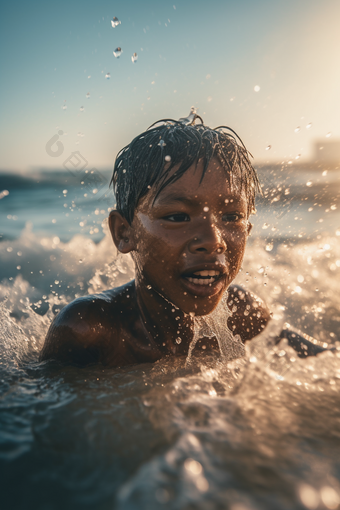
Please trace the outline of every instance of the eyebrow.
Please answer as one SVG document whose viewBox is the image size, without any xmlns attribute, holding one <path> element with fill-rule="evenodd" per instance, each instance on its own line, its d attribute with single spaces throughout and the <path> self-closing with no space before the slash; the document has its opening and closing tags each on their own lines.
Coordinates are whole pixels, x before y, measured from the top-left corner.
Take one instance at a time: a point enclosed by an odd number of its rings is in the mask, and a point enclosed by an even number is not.
<svg viewBox="0 0 340 510">
<path fill-rule="evenodd" d="M 168 204 L 179 202 L 189 206 L 194 206 L 202 204 L 202 200 L 200 200 L 194 197 L 190 198 L 186 196 L 181 195 L 176 192 L 170 192 L 162 199 Z M 237 201 L 241 198 L 231 195 L 229 200 L 233 200 L 234 204 L 237 208 L 241 204 Z M 162 205 L 157 201 L 162 197 L 157 197 L 153 205 Z M 222 206 L 225 199 L 221 197 L 221 206 Z M 233 203 L 229 202 L 230 207 Z"/>
<path fill-rule="evenodd" d="M 199 202 L 198 200 L 194 198 L 192 199 L 182 195 L 180 195 L 177 193 L 171 193 L 170 191 L 170 193 L 166 195 L 167 196 L 162 199 L 168 203 L 176 202 L 180 202 L 185 204 L 188 205 L 195 205 Z M 157 197 L 156 201 L 155 199 L 155 204 L 157 204 L 158 200 L 162 197 Z"/>
</svg>

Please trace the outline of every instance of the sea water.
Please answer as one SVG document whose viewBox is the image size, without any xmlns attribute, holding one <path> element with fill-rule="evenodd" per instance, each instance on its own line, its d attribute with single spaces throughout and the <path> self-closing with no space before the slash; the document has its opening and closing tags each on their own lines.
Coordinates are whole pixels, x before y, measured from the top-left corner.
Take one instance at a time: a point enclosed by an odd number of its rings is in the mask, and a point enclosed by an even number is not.
<svg viewBox="0 0 340 510">
<path fill-rule="evenodd" d="M 218 355 L 193 356 L 189 365 L 184 358 L 170 358 L 154 363 L 115 369 L 96 366 L 81 368 L 60 365 L 53 361 L 38 363 L 38 356 L 51 320 L 64 305 L 76 297 L 122 284 L 133 278 L 133 264 L 128 256 L 117 256 L 108 232 L 105 218 L 113 204 L 111 197 L 96 198 L 67 174 L 39 174 L 29 177 L 0 175 L 0 191 L 10 191 L 0 201 L 1 226 L 0 259 L 0 336 L 0 441 L 1 509 L 159 509 L 309 509 L 338 508 L 340 501 L 340 465 L 338 452 L 340 444 L 340 361 L 337 351 L 302 360 L 284 341 L 276 345 L 275 339 L 285 321 L 323 342 L 337 346 L 340 338 L 340 305 L 339 282 L 340 258 L 339 171 L 324 169 L 298 172 L 288 168 L 274 167 L 262 171 L 264 197 L 258 201 L 258 214 L 253 218 L 254 228 L 237 282 L 265 298 L 273 312 L 273 319 L 267 329 L 245 347 L 244 356 L 234 360 Z"/>
</svg>

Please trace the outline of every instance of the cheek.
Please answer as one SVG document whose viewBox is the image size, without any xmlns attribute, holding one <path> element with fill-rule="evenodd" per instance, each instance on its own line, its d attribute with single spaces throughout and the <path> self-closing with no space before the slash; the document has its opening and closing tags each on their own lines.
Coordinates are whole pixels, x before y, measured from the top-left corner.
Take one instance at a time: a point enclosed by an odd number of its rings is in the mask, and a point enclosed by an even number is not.
<svg viewBox="0 0 340 510">
<path fill-rule="evenodd" d="M 136 248 L 134 254 L 135 258 L 145 265 L 156 266 L 162 265 L 164 268 L 170 262 L 172 258 L 176 257 L 176 248 L 173 241 L 170 236 L 163 232 L 159 232 L 160 229 L 150 228 L 143 228 L 143 227 L 138 230 L 138 236 L 136 240 Z"/>
<path fill-rule="evenodd" d="M 247 239 L 248 235 L 244 232 L 240 232 L 238 233 L 233 233 L 233 235 L 229 236 L 227 240 L 227 249 L 226 254 L 227 260 L 232 267 L 236 269 L 241 265 L 243 258 Z"/>
</svg>

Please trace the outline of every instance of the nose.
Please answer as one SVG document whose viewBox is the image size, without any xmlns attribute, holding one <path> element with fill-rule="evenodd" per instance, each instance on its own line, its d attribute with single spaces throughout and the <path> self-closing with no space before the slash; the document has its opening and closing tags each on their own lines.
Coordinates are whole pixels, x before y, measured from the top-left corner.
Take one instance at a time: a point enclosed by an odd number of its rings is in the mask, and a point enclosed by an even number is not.
<svg viewBox="0 0 340 510">
<path fill-rule="evenodd" d="M 215 224 L 205 220 L 204 222 L 190 240 L 189 245 L 189 251 L 194 254 L 195 253 L 204 253 L 209 254 L 216 253 L 221 254 L 226 252 L 227 246 L 225 241 L 220 231 Z"/>
</svg>

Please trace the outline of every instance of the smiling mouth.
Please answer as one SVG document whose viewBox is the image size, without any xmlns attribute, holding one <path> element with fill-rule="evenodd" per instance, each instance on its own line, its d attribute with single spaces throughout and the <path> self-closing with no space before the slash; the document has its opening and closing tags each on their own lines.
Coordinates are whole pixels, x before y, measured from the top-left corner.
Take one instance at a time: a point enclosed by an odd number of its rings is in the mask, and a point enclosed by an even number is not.
<svg viewBox="0 0 340 510">
<path fill-rule="evenodd" d="M 203 270 L 201 271 L 197 271 L 193 273 L 190 275 L 186 275 L 185 278 L 187 280 L 191 283 L 198 285 L 206 286 L 214 283 L 221 277 L 221 273 L 220 271 L 212 270 Z"/>
</svg>

